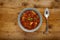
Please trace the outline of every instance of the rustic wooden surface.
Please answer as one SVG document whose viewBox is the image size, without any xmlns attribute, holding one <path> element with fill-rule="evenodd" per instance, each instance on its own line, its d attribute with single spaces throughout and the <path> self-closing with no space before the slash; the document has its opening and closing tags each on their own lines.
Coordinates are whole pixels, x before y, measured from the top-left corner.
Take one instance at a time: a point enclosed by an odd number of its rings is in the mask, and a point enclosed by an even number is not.
<svg viewBox="0 0 60 40">
<path fill-rule="evenodd" d="M 33 39 L 38 40 L 60 40 L 60 0 L 0 0 L 0 40 L 35 40 Z M 29 33 L 25 32 L 22 30 L 21 29 L 18 25 L 17 20 L 17 19 L 19 12 L 23 10 L 25 8 L 35 8 L 39 11 L 40 11 L 41 14 L 43 19 L 43 22 L 40 28 L 35 32 Z M 47 34 L 43 33 L 45 30 L 46 25 L 46 21 L 43 15 L 44 11 L 46 7 L 48 7 L 50 12 L 49 21 L 48 19 L 49 23 L 49 33 Z"/>
</svg>

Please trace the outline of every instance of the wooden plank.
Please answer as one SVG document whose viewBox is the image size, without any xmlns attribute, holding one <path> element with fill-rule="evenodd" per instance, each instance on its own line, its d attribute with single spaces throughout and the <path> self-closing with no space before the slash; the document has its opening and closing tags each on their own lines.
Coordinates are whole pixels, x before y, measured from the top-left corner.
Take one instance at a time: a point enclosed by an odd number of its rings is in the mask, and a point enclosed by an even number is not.
<svg viewBox="0 0 60 40">
<path fill-rule="evenodd" d="M 46 8 L 46 7 L 53 8 L 60 8 L 60 1 L 59 0 L 55 1 L 57 0 L 37 0 L 39 1 L 35 0 L 7 0 L 3 1 L 5 0 L 0 0 L 0 7 L 4 7 L 11 8 L 19 8 L 23 7 L 24 8 L 29 7 L 34 8 L 32 7 L 37 8 L 43 8 L 41 7 Z"/>
<path fill-rule="evenodd" d="M 56 40 L 60 39 L 60 34 L 59 36 L 60 32 L 60 9 L 49 9 L 50 13 L 49 20 L 49 24 L 50 28 L 49 29 L 49 33 L 47 34 L 42 33 L 46 30 L 45 29 L 46 25 L 44 16 L 43 15 L 45 9 L 43 8 L 37 8 L 40 12 L 42 14 L 43 22 L 41 28 L 38 28 L 40 29 L 35 32 L 31 33 L 23 32 L 25 31 L 21 30 L 21 27 L 20 29 L 17 22 L 17 18 L 20 10 L 21 12 L 23 8 L 19 9 L 21 8 L 16 8 L 18 9 L 14 8 L 15 9 L 9 8 L 0 8 L 0 39 L 5 39 L 18 40 L 22 39 L 25 40 L 32 39 L 30 40 L 36 39 L 37 40 L 37 39 L 41 40 L 39 39 L 44 40 L 48 40 L 46 39 L 51 40 L 55 40 L 56 38 Z M 32 35 L 33 35 L 33 36 L 32 37 Z"/>
<path fill-rule="evenodd" d="M 0 0 L 0 40 L 30 40 L 28 39 L 33 40 L 33 39 L 40 40 L 60 40 L 60 0 Z M 19 12 L 23 10 L 25 8 L 37 8 L 38 12 L 39 10 L 41 14 L 43 19 L 43 22 L 41 26 L 36 32 L 28 33 L 23 31 L 18 25 L 17 19 Z M 48 19 L 49 23 L 49 33 L 48 34 L 42 33 L 45 31 L 46 23 L 45 19 L 43 15 L 44 15 L 44 11 L 46 7 L 48 7 L 50 12 L 49 21 Z"/>
</svg>

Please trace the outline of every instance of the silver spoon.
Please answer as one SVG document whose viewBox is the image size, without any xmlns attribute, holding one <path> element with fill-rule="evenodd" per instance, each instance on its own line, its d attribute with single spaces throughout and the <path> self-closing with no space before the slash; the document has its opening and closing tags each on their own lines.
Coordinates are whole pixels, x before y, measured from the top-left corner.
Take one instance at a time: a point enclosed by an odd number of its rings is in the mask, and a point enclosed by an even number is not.
<svg viewBox="0 0 60 40">
<path fill-rule="evenodd" d="M 48 22 L 49 12 L 48 8 L 46 8 L 44 14 L 44 15 L 46 19 L 46 33 L 48 33 Z"/>
</svg>

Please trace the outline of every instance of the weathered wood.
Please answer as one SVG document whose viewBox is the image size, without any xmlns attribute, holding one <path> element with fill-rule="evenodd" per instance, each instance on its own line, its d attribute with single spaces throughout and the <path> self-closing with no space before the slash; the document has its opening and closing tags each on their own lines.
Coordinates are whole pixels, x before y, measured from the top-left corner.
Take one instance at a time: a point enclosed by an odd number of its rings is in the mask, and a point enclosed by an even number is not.
<svg viewBox="0 0 60 40">
<path fill-rule="evenodd" d="M 59 0 L 55 1 L 57 0 L 0 0 L 0 7 L 4 7 L 11 8 L 18 8 L 23 7 L 24 8 L 28 7 L 35 8 L 43 8 L 41 7 L 45 8 L 47 7 L 50 8 L 60 8 L 60 1 Z"/>
<path fill-rule="evenodd" d="M 35 0 L 35 1 L 29 0 L 29 1 L 23 0 L 23 1 L 22 0 L 6 0 L 4 1 L 4 0 L 0 0 L 0 40 L 29 40 L 30 39 L 30 40 L 34 40 L 35 38 L 36 40 L 60 40 L 60 1 L 59 0 L 56 1 L 56 0 L 47 0 L 45 1 L 45 0 Z M 30 8 L 36 8 L 37 10 L 40 11 L 41 14 L 43 19 L 43 21 L 41 27 L 36 32 L 28 33 L 23 31 L 18 25 L 17 18 L 18 18 L 18 15 L 20 11 L 22 11 L 24 8 L 30 7 Z M 50 11 L 50 16 L 49 16 L 48 22 L 49 22 L 49 33 L 48 34 L 43 33 L 45 31 L 45 27 L 46 27 L 46 21 L 44 16 L 44 11 L 47 6 L 49 8 L 49 11 Z M 24 4 L 24 3 L 28 3 L 28 4 Z M 23 3 L 23 6 L 22 3 Z M 44 2 L 46 2 L 44 3 Z M 45 5 L 44 4 L 45 4 Z M 56 4 L 56 5 L 55 4 Z"/>
<path fill-rule="evenodd" d="M 49 26 L 52 28 L 49 28 L 49 33 L 47 34 L 42 33 L 46 30 L 45 29 L 46 25 L 44 16 L 43 15 L 45 9 L 41 8 L 37 8 L 40 12 L 42 14 L 43 22 L 41 28 L 38 28 L 40 29 L 35 32 L 31 33 L 27 33 L 20 29 L 19 25 L 18 27 L 17 19 L 19 12 L 19 11 L 23 11 L 19 9 L 5 8 L 0 8 L 1 12 L 0 10 L 0 38 L 3 39 L 36 39 L 34 38 L 39 39 L 44 39 L 42 38 L 47 39 L 55 39 L 55 37 L 58 37 L 56 39 L 59 39 L 60 35 L 59 36 L 60 32 L 60 9 L 49 9 L 50 13 L 49 20 Z M 32 37 L 32 35 L 33 35 L 33 36 Z M 51 38 L 51 36 L 52 36 L 52 37 Z"/>
</svg>

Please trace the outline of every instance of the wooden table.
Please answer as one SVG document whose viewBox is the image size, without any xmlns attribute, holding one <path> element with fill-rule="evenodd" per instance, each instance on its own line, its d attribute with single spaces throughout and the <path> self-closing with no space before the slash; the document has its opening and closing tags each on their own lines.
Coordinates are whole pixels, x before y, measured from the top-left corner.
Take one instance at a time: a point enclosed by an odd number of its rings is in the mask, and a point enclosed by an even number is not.
<svg viewBox="0 0 60 40">
<path fill-rule="evenodd" d="M 53 0 L 49 0 L 45 1 L 43 0 L 39 1 L 35 0 L 36 4 L 37 2 L 36 6 L 34 2 L 27 1 L 29 2 L 25 2 L 26 0 L 25 1 L 19 0 L 7 0 L 3 1 L 5 0 L 0 0 L 0 40 L 35 40 L 33 39 L 38 40 L 60 40 L 60 8 L 59 4 L 60 6 L 60 1 L 58 0 L 58 3 L 56 0 L 56 2 Z M 24 32 L 18 25 L 17 19 L 19 12 L 23 10 L 25 8 L 30 8 L 28 7 L 32 8 L 36 8 L 39 12 L 40 10 L 41 16 L 42 14 L 43 21 L 41 26 L 37 31 L 30 33 Z M 49 30 L 48 34 L 43 33 L 45 30 L 46 25 L 46 21 L 43 15 L 44 13 L 44 11 L 46 7 L 48 7 L 50 12 L 50 15 L 48 20 L 49 24 Z M 44 1 L 46 3 L 44 6 Z M 41 2 L 40 4 L 38 3 Z M 27 5 L 27 3 L 28 3 L 28 4 Z M 22 5 L 21 6 L 21 4 L 22 4 Z M 30 5 L 29 6 L 29 4 L 30 4 Z M 38 4 L 38 5 L 37 6 L 37 4 Z M 54 6 L 54 4 L 55 4 L 55 5 Z M 39 7 L 39 5 L 40 5 L 40 6 Z"/>
</svg>

